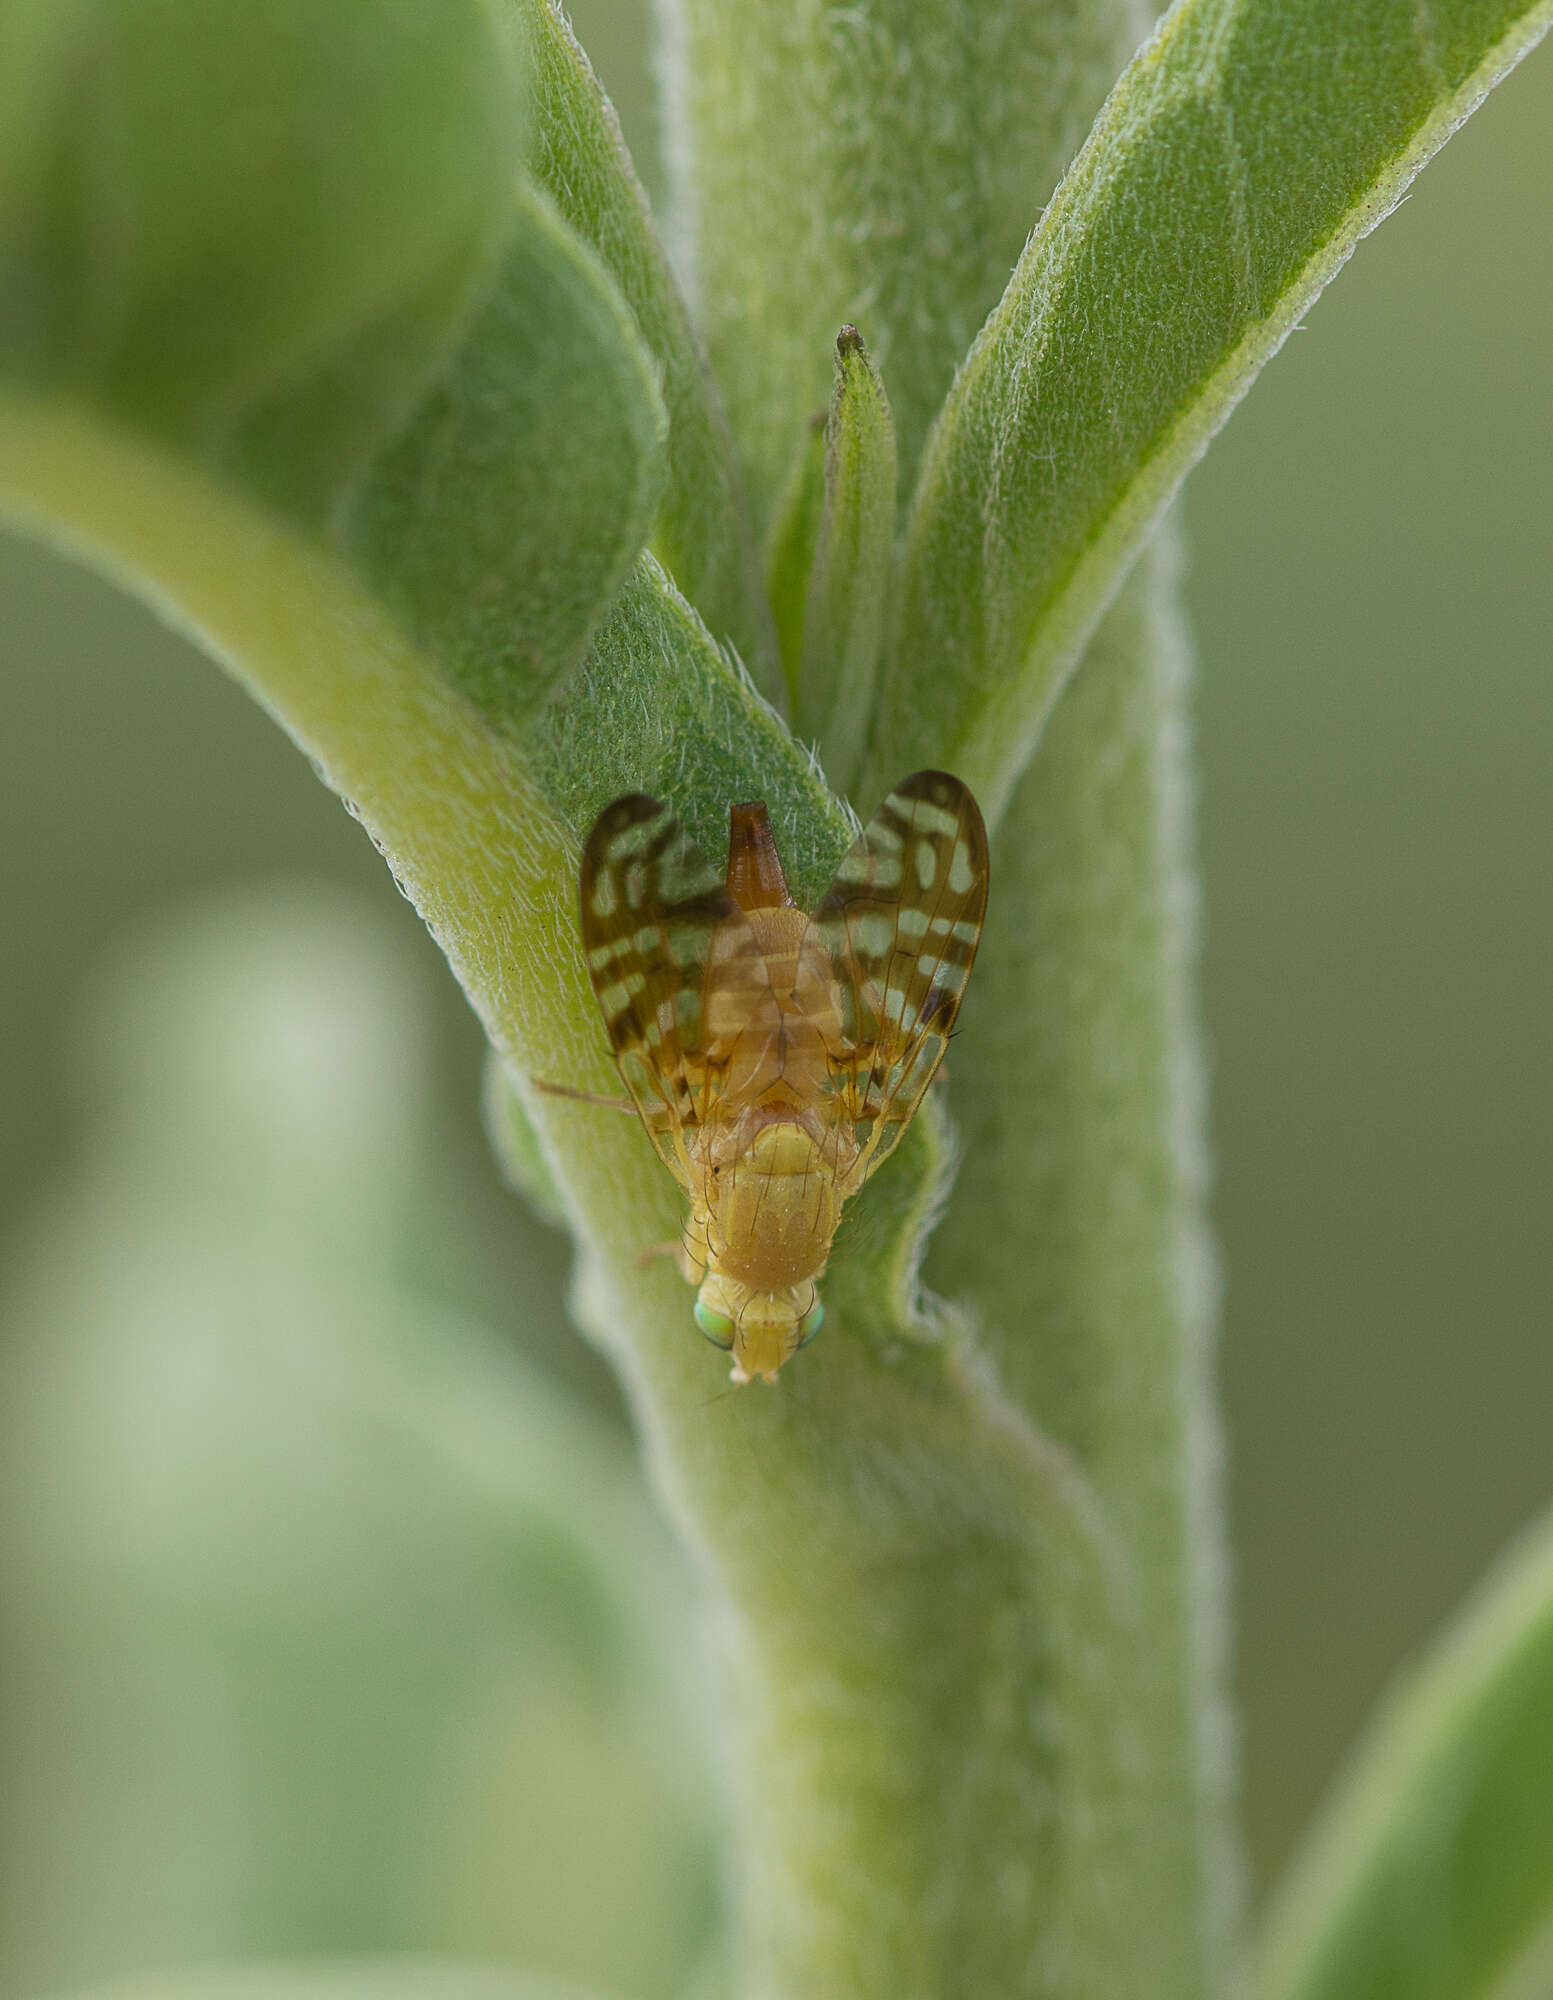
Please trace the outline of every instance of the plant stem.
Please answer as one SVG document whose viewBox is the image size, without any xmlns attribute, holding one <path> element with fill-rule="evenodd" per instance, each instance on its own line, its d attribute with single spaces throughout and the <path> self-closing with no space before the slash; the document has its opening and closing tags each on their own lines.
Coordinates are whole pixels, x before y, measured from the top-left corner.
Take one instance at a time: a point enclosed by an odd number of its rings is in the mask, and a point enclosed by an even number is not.
<svg viewBox="0 0 1553 2000">
<path fill-rule="evenodd" d="M 930 1247 L 928 1281 L 970 1304 L 1004 1392 L 1080 1465 L 1127 1571 L 1131 1622 L 1087 1633 L 1061 1697 L 1071 1739 L 1062 1778 L 1071 1838 L 1052 1897 L 1086 1972 L 1102 1962 L 1107 1978 L 1071 1990 L 1161 1994 L 1212 1992 L 1221 1982 L 1238 1900 L 1225 1687 L 1225 1579 L 1210 1338 L 1214 1284 L 1204 1216 L 1206 1169 L 1192 984 L 1195 902 L 1190 833 L 1189 654 L 1176 607 L 1172 545 L 1148 549 L 1060 700 L 998 831 L 990 916 L 953 1061 L 952 1099 L 964 1152 L 954 1201 Z"/>
<path fill-rule="evenodd" d="M 1170 565 L 1152 554 L 1119 601 L 1063 700 L 1001 834 L 1002 889 L 950 1084 L 966 1143 L 960 1188 L 933 1244 L 930 1276 L 974 1310 L 976 1334 L 937 1346 L 899 1339 L 895 1306 L 863 1242 L 841 1245 L 827 1288 L 835 1323 L 779 1384 L 712 1398 L 678 1278 L 638 1267 L 619 1236 L 598 1236 L 581 1291 L 585 1319 L 625 1369 L 659 1483 L 710 1574 L 720 1645 L 717 1704 L 731 1723 L 744 1806 L 738 1866 L 753 1993 L 789 2000 L 962 2000 L 966 1994 L 1195 2000 L 1221 1989 L 1236 1896 L 1222 1694 L 1222 1581 L 1206 1324 L 1210 1298 L 1188 980 L 1191 932 L 1183 721 L 1184 655 L 1169 607 Z M 556 1124 L 557 1167 L 575 1211 L 600 1216 L 620 1209 L 619 1158 Z M 920 1157 L 878 1194 L 933 1183 Z M 872 1205 L 865 1223 L 910 1234 Z"/>
<path fill-rule="evenodd" d="M 741 1400 L 725 1421 L 749 1428 L 751 1474 L 732 1487 L 679 1424 L 649 1417 L 660 1466 L 727 1594 L 750 1820 L 744 1882 L 763 1996 L 1047 1995 L 1196 2000 L 1222 1985 L 1236 1899 L 1222 1692 L 1222 1570 L 1190 969 L 1192 928 L 1184 709 L 1187 676 L 1169 561 L 1151 553 L 1111 613 L 1055 715 L 994 843 L 993 906 L 948 1092 L 966 1144 L 959 1188 L 931 1249 L 930 1279 L 970 1311 L 975 1332 L 940 1373 L 920 1354 L 881 1372 L 841 1338 L 777 1405 Z M 768 522 L 825 381 L 835 326 L 856 321 L 879 364 L 897 421 L 907 496 L 928 422 L 1059 173 L 1145 23 L 1123 9 L 987 7 L 895 0 L 844 13 L 765 0 L 677 0 L 666 6 L 686 150 L 677 167 L 694 239 L 694 282 L 759 521 Z"/>
</svg>

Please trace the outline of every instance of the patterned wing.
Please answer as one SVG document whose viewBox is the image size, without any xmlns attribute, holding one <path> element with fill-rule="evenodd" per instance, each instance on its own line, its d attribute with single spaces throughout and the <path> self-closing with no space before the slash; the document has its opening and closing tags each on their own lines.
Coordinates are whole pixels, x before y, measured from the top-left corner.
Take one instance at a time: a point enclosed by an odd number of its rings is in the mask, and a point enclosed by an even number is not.
<svg viewBox="0 0 1553 2000">
<path fill-rule="evenodd" d="M 889 794 L 843 861 L 812 919 L 812 930 L 829 958 L 839 995 L 840 1046 L 832 1055 L 834 1086 L 845 1116 L 870 1126 L 846 1192 L 860 1185 L 898 1143 L 942 1059 L 979 943 L 988 889 L 988 848 L 983 820 L 973 796 L 961 780 L 940 771 L 922 771 L 906 779 Z"/>
<path fill-rule="evenodd" d="M 717 1093 L 718 1074 L 706 1045 L 703 1005 L 709 964 L 757 954 L 748 921 L 668 806 L 638 793 L 614 800 L 598 817 L 585 843 L 580 878 L 581 934 L 585 960 L 621 1075 L 658 1152 L 675 1176 L 689 1187 L 692 1171 L 684 1134 L 704 1120 Z"/>
</svg>

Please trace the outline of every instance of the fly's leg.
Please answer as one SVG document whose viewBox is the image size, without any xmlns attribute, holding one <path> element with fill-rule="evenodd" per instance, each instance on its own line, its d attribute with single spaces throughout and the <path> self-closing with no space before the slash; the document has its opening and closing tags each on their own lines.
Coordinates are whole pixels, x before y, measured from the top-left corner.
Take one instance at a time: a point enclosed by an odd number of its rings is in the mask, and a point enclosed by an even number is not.
<svg viewBox="0 0 1553 2000">
<path fill-rule="evenodd" d="M 690 1285 L 699 1286 L 704 1274 L 704 1266 L 695 1264 L 681 1238 L 668 1242 L 653 1245 L 637 1254 L 636 1262 L 639 1269 L 663 1259 L 672 1257 L 682 1278 Z"/>
<path fill-rule="evenodd" d="M 638 1267 L 644 1267 L 663 1258 L 673 1258 L 684 1281 L 693 1286 L 699 1286 L 705 1274 L 706 1267 L 704 1230 L 692 1216 L 687 1221 L 683 1235 L 672 1241 L 654 1245 L 639 1253 L 636 1260 Z"/>
<path fill-rule="evenodd" d="M 545 1094 L 564 1098 L 577 1102 L 609 1108 L 634 1116 L 639 1116 L 638 1108 L 629 1098 L 604 1095 L 584 1091 L 536 1076 L 531 1076 L 530 1081 L 536 1089 Z"/>
</svg>

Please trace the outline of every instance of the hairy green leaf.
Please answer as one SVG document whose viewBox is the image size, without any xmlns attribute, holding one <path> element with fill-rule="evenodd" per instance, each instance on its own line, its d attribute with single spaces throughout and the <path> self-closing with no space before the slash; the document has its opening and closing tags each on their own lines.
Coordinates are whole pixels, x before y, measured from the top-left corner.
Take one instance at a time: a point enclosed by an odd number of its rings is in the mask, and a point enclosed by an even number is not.
<svg viewBox="0 0 1553 2000">
<path fill-rule="evenodd" d="M 538 721 L 529 741 L 535 775 L 571 826 L 584 833 L 602 807 L 628 789 L 672 801 L 709 858 L 726 853 L 729 806 L 744 799 L 763 797 L 796 898 L 817 899 L 848 842 L 849 823 L 807 758 L 737 665 L 717 648 L 694 612 L 650 557 L 644 557 L 597 636 L 588 661 Z"/>
<path fill-rule="evenodd" d="M 1389 1696 L 1303 1849 L 1269 1916 L 1256 1989 L 1261 2000 L 1541 2000 L 1553 1973 L 1553 1519 L 1547 1515 L 1513 1546 L 1426 1659 Z"/>
<path fill-rule="evenodd" d="M 652 549 L 717 638 L 733 642 L 769 695 L 779 694 L 769 613 L 761 596 L 751 528 L 718 391 L 647 210 L 646 198 L 633 170 L 614 111 L 555 0 L 517 0 L 532 68 L 531 102 L 535 127 L 534 170 L 570 225 L 593 246 L 616 281 L 659 368 L 669 418 L 668 473 Z"/>
<path fill-rule="evenodd" d="M 533 194 L 514 199 L 515 228 L 467 335 L 406 431 L 384 452 L 359 497 L 335 531 L 409 630 L 435 652 L 468 696 L 500 722 L 548 695 L 578 658 L 641 546 L 658 488 L 661 411 L 630 323 L 592 261 Z"/>
<path fill-rule="evenodd" d="M 464 289 L 501 243 L 507 182 L 522 156 L 521 98 L 514 68 L 476 1 L 353 9 L 325 33 L 305 0 L 256 9 L 191 6 L 184 0 L 14 0 L 5 13 L 7 96 L 26 109 L 11 131 L 0 235 L 0 358 L 8 376 L 86 395 L 225 464 L 243 466 L 251 425 L 265 440 L 255 474 L 302 512 L 327 504 L 312 466 L 357 457 L 375 444 L 390 409 L 417 394 L 467 309 Z M 274 410 L 326 373 L 334 378 L 309 415 L 328 435 L 315 442 L 299 427 L 278 435 Z"/>
<path fill-rule="evenodd" d="M 663 408 L 629 314 L 600 268 L 541 198 L 515 189 L 523 143 L 522 94 L 514 58 L 480 0 L 381 0 L 324 16 L 297 0 L 264 9 L 192 6 L 188 0 L 83 0 L 44 35 L 27 0 L 5 22 L 25 74 L 8 80 L 29 105 L 2 190 L 12 199 L 0 223 L 0 381 L 136 430 L 346 553 L 472 697 L 499 715 L 533 702 L 573 665 L 648 533 L 661 481 Z"/>
<path fill-rule="evenodd" d="M 1395 206 L 1421 165 L 1553 20 L 1548 0 L 1370 0 L 1335 11 L 1322 0 L 1180 0 L 1123 77 L 1048 209 L 957 381 L 927 449 L 910 522 L 897 650 L 884 678 L 866 793 L 928 755 L 947 758 L 997 816 L 1027 758 L 1044 716 L 1142 540 L 1215 430 L 1359 240 Z"/>
<path fill-rule="evenodd" d="M 794 461 L 787 488 L 768 539 L 766 558 L 766 587 L 773 614 L 790 704 L 796 710 L 798 678 L 815 552 L 825 500 L 826 424 L 823 415 L 812 418 Z"/>
<path fill-rule="evenodd" d="M 858 775 L 884 627 L 894 559 L 896 463 L 894 430 L 884 389 L 855 328 L 843 328 L 836 344 L 836 381 L 826 428 L 824 502 L 817 533 L 802 640 L 796 709 L 799 733 L 815 739 L 830 781 L 845 794 Z"/>
</svg>

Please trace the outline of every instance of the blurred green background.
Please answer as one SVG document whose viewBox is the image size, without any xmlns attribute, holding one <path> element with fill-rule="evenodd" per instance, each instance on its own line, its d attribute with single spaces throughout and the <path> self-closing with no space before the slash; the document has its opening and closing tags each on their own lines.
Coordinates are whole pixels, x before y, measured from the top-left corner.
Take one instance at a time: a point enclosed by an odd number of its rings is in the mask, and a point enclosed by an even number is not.
<svg viewBox="0 0 1553 2000">
<path fill-rule="evenodd" d="M 1 1309 L 6 1315 L 4 1686 L 0 1710 L 0 1994 L 6 1998 L 172 1957 L 420 1948 L 520 1958 L 650 1994 L 677 1990 L 713 1925 L 715 1821 L 698 1765 L 643 1750 L 670 1712 L 693 1741 L 696 1675 L 674 1569 L 631 1474 L 613 1385 L 563 1320 L 564 1247 L 501 1191 L 478 1125 L 480 1040 L 473 1018 L 365 838 L 286 742 L 208 662 L 102 584 L 19 542 L 0 541 Z M 1553 1488 L 1553 463 L 1553 57 L 1540 52 L 1469 123 L 1288 344 L 1189 485 L 1190 604 L 1198 638 L 1205 1014 L 1212 1069 L 1246 1816 L 1257 1886 L 1274 1874 L 1381 1688 Z M 640 6 L 594 0 L 574 12 L 651 180 L 655 147 Z M 599 1870 L 624 1908 L 610 1937 L 587 1915 Z M 334 1213 L 326 1168 L 372 1185 L 350 1216 Z M 582 1400 L 574 1418 L 513 1357 L 519 1350 Z M 240 1273 L 241 1310 L 217 1300 L 215 1269 Z M 215 1572 L 242 1549 L 245 1585 L 225 1592 Z M 421 1078 L 386 1110 L 377 1084 Z M 609 1609 L 623 1573 L 641 1601 Z"/>
</svg>

